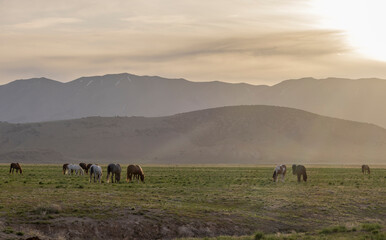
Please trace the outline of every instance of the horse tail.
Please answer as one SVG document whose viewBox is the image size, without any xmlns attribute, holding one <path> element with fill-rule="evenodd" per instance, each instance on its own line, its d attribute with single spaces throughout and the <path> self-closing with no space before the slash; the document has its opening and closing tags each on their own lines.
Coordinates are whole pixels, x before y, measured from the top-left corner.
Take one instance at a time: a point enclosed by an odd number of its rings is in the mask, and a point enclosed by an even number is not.
<svg viewBox="0 0 386 240">
<path fill-rule="evenodd" d="M 11 173 L 12 168 L 12 164 L 10 165 L 10 169 L 9 173 Z"/>
<path fill-rule="evenodd" d="M 107 177 L 106 182 L 109 183 L 109 176 L 112 170 L 111 167 L 111 165 L 108 165 L 107 170 Z"/>
<path fill-rule="evenodd" d="M 305 169 L 304 168 L 303 179 L 306 183 L 307 179 L 307 174 Z"/>
</svg>

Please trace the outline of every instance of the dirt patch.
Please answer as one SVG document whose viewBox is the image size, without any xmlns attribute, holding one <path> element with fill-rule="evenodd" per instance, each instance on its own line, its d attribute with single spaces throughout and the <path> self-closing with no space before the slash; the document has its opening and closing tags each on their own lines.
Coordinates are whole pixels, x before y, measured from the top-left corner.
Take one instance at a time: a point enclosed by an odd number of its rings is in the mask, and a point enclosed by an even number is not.
<svg viewBox="0 0 386 240">
<path fill-rule="evenodd" d="M 25 233 L 23 239 L 34 236 L 44 239 L 170 239 L 184 237 L 212 237 L 222 235 L 246 235 L 251 234 L 258 230 L 266 232 L 270 232 L 285 231 L 293 227 L 269 220 L 249 219 L 233 215 L 220 216 L 217 212 L 215 216 L 208 216 L 212 220 L 206 220 L 182 217 L 178 217 L 174 215 L 162 213 L 158 211 L 150 211 L 143 215 L 127 215 L 115 219 L 103 220 L 98 220 L 89 218 L 67 217 L 62 217 L 53 219 L 48 222 L 25 223 L 16 225 L 10 223 L 9 226 Z"/>
</svg>

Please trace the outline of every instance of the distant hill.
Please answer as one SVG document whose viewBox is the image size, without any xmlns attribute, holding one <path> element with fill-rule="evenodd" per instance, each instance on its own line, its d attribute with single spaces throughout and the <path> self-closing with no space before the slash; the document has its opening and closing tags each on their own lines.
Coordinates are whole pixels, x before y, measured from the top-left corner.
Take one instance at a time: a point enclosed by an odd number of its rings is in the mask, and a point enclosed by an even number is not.
<svg viewBox="0 0 386 240">
<path fill-rule="evenodd" d="M 140 76 L 125 73 L 91 77 L 83 77 L 67 83 L 63 83 L 44 78 L 19 80 L 0 86 L 0 121 L 4 121 L 18 123 L 73 119 L 92 116 L 145 116 L 150 117 L 165 116 L 178 113 L 217 107 L 241 105 L 254 105 L 259 104 L 292 107 L 328 116 L 371 123 L 386 127 L 386 111 L 382 111 L 386 98 L 386 80 L 376 79 L 360 79 L 356 80 L 332 78 L 318 80 L 311 78 L 284 81 L 274 86 L 239 84 L 233 84 L 221 82 L 192 82 L 182 79 L 169 79 L 158 77 Z"/>
<path fill-rule="evenodd" d="M 20 124 L 0 123 L 0 162 L 19 161 L 26 162 L 46 162 L 57 163 L 82 161 L 104 163 L 114 162 L 129 163 L 146 163 L 189 164 L 197 163 L 270 164 L 284 163 L 353 164 L 385 164 L 386 152 L 386 130 L 375 125 L 325 117 L 300 110 L 282 107 L 259 106 L 239 106 L 215 108 L 185 113 L 164 117 L 147 118 L 143 117 L 91 117 L 73 120 L 38 123 Z"/>
</svg>

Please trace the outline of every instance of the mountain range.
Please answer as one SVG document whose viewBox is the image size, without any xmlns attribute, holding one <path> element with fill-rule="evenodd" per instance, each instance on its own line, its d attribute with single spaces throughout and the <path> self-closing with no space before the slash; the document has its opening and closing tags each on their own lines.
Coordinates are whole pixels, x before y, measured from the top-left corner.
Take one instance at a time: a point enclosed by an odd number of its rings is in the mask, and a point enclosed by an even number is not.
<svg viewBox="0 0 386 240">
<path fill-rule="evenodd" d="M 283 107 L 258 105 L 254 106 L 236 106 L 215 108 L 184 113 L 163 117 L 90 117 L 72 120 L 19 124 L 0 122 L 0 162 L 18 161 L 24 163 L 43 163 L 86 162 L 107 163 L 111 162 L 130 163 L 185 164 L 209 164 L 213 163 L 256 164 L 302 163 L 307 164 L 384 164 L 384 156 L 386 156 L 386 130 L 373 124 L 363 123 L 321 116 L 301 110 Z"/>
<path fill-rule="evenodd" d="M 386 111 L 382 111 L 383 105 L 386 101 L 386 80 L 373 78 L 356 80 L 336 78 L 319 79 L 307 78 L 292 80 L 287 80 L 273 86 L 244 84 L 246 83 L 235 84 L 220 82 L 193 82 L 182 79 L 170 79 L 153 76 L 138 76 L 126 73 L 101 76 L 84 77 L 65 83 L 43 78 L 37 78 L 25 80 L 17 80 L 0 86 L 0 121 L 19 123 L 49 121 L 71 119 L 93 116 L 109 117 L 114 116 L 134 116 L 157 117 L 198 110 L 226 106 L 249 105 L 267 105 L 282 106 L 300 109 L 327 116 L 363 122 L 373 123 L 386 128 Z"/>
</svg>

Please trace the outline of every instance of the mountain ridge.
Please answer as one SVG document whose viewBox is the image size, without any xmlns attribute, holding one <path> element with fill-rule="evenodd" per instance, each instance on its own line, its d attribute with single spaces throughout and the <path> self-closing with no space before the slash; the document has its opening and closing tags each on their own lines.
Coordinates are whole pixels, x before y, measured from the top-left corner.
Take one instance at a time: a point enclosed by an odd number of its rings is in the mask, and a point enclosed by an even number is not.
<svg viewBox="0 0 386 240">
<path fill-rule="evenodd" d="M 139 76 L 132 74 L 123 73 L 97 76 L 82 77 L 65 83 L 45 78 L 37 78 L 30 80 L 19 80 L 0 86 L 0 121 L 19 123 L 72 119 L 90 116 L 144 116 L 148 117 L 172 115 L 178 113 L 223 106 L 248 105 L 265 105 L 282 106 L 300 109 L 327 116 L 364 122 L 369 122 L 386 127 L 386 114 L 381 111 L 383 102 L 386 102 L 386 81 L 378 78 L 363 78 L 355 80 L 340 78 L 333 78 L 317 79 L 308 77 L 306 78 L 286 80 L 272 86 L 243 83 L 226 83 L 218 81 L 204 82 L 192 82 L 182 78 L 176 78 L 170 79 L 157 76 Z"/>
</svg>

